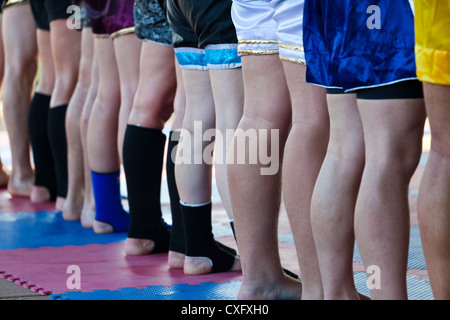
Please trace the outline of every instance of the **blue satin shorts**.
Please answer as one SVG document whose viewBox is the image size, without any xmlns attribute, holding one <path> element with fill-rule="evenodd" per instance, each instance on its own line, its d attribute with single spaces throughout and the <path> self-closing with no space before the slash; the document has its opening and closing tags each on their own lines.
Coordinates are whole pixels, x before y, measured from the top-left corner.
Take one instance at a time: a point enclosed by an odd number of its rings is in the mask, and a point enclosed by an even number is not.
<svg viewBox="0 0 450 320">
<path fill-rule="evenodd" d="M 303 35 L 307 68 L 306 79 L 308 83 L 319 85 L 328 88 L 342 89 L 346 92 L 392 84 L 402 81 L 417 80 L 414 48 L 415 42 L 414 17 L 410 2 L 406 0 L 305 0 L 303 23 Z"/>
</svg>

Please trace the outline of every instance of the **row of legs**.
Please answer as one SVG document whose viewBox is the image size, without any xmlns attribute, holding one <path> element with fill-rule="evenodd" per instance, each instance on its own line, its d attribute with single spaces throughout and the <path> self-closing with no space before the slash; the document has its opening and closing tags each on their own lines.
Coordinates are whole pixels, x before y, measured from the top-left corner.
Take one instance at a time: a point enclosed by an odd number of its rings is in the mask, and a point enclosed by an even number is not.
<svg viewBox="0 0 450 320">
<path fill-rule="evenodd" d="M 183 128 L 193 131 L 193 121 L 202 121 L 204 128 L 279 129 L 281 169 L 275 175 L 261 176 L 259 166 L 246 165 L 216 166 L 216 172 L 221 196 L 230 218 L 234 219 L 243 272 L 243 282 L 239 297 L 283 297 L 301 294 L 303 298 L 362 298 L 355 290 L 352 274 L 352 251 L 356 240 L 366 266 L 377 265 L 382 273 L 381 289 L 371 290 L 372 298 L 406 298 L 406 267 L 409 233 L 408 185 L 421 155 L 421 141 L 425 117 L 424 100 L 374 101 L 358 100 L 352 95 L 325 95 L 323 90 L 304 85 L 304 66 L 284 66 L 276 56 L 244 57 L 242 73 L 245 90 L 244 109 L 237 108 L 244 92 L 239 90 L 239 71 L 183 72 L 186 95 L 186 115 L 176 107 L 172 130 Z M 13 170 L 7 188 L 14 195 L 34 194 L 35 199 L 48 196 L 37 190 L 32 191 L 34 175 L 29 159 L 29 143 L 24 133 L 31 97 L 21 93 L 31 92 L 37 68 L 36 53 L 38 49 L 42 65 L 47 72 L 42 75 L 35 92 L 51 96 L 50 108 L 67 104 L 68 178 L 67 196 L 58 204 L 67 220 L 81 219 L 84 226 L 93 226 L 97 232 L 111 232 L 112 225 L 95 220 L 95 205 L 90 172 L 111 173 L 120 169 L 123 138 L 128 125 L 161 130 L 174 111 L 173 106 L 184 106 L 183 94 L 176 94 L 177 82 L 172 48 L 142 43 L 131 37 L 122 37 L 113 41 L 101 39 L 92 40 L 88 29 L 75 36 L 82 37 L 80 51 L 72 51 L 78 58 L 58 59 L 58 49 L 73 44 L 70 39 L 38 31 L 37 37 L 25 31 L 33 22 L 26 6 L 18 6 L 2 16 L 4 24 L 14 24 L 17 14 L 22 15 L 20 27 L 2 34 L 5 47 L 5 88 L 15 87 L 3 91 L 4 114 L 11 142 Z M 443 106 L 449 103 L 448 87 L 424 84 L 425 100 L 432 133 L 431 151 L 420 187 L 418 206 L 424 250 L 434 295 L 438 298 L 449 298 L 447 267 L 449 258 L 445 245 L 448 238 L 449 139 L 445 125 L 449 120 Z M 292 227 L 301 271 L 302 286 L 283 274 L 277 246 L 277 221 L 282 192 Z M 210 200 L 211 166 L 196 168 L 179 166 L 176 173 L 181 200 L 193 204 L 204 203 Z M 129 240 L 128 249 L 140 251 L 150 242 Z M 221 90 L 224 82 L 237 85 L 227 93 Z M 53 38 L 70 41 L 49 46 Z M 172 251 L 172 263 L 184 259 Z M 30 47 L 12 50 L 19 42 Z M 73 61 L 80 61 L 79 68 L 72 65 Z M 148 109 L 149 105 L 161 107 Z"/>
<path fill-rule="evenodd" d="M 376 265 L 382 274 L 380 286 L 370 290 L 372 299 L 407 299 L 406 280 L 410 224 L 408 194 L 409 184 L 421 157 L 424 122 L 428 114 L 432 136 L 432 141 L 429 159 L 421 182 L 418 201 L 418 211 L 424 250 L 435 299 L 448 299 L 450 294 L 448 265 L 449 253 L 447 246 L 449 213 L 448 198 L 449 137 L 444 125 L 448 123 L 448 87 L 424 83 L 425 99 L 373 100 L 357 99 L 354 94 L 326 95 L 322 89 L 309 86 L 304 83 L 305 68 L 301 66 L 283 65 L 276 56 L 243 58 L 245 93 L 244 115 L 238 127 L 245 130 L 253 128 L 280 129 L 282 167 L 278 176 L 262 176 L 254 166 L 230 165 L 228 171 L 229 181 L 237 238 L 242 260 L 243 282 L 240 292 L 241 298 L 266 296 L 282 283 L 283 275 L 280 267 L 277 246 L 277 220 L 281 189 L 293 232 L 301 274 L 303 299 L 366 299 L 356 291 L 353 278 L 353 252 L 356 241 L 366 268 Z M 288 120 L 290 110 L 292 122 L 290 128 Z M 293 288 L 286 285 L 286 293 Z"/>
</svg>

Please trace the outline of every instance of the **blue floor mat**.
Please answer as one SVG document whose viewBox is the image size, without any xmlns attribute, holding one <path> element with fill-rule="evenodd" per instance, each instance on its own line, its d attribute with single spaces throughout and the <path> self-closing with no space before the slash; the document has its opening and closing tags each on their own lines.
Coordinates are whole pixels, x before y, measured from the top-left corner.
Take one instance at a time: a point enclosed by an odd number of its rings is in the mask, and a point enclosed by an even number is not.
<svg viewBox="0 0 450 320">
<path fill-rule="evenodd" d="M 220 283 L 204 283 L 197 285 L 180 284 L 172 286 L 153 286 L 139 289 L 135 288 L 126 288 L 118 291 L 100 290 L 86 293 L 78 292 L 72 292 L 61 295 L 50 295 L 50 299 L 57 300 L 212 300 L 235 300 L 241 283 L 242 282 L 237 280 Z"/>
<path fill-rule="evenodd" d="M 27 248 L 31 249 L 43 247 L 59 247 L 69 245 L 73 245 L 80 246 L 90 244 L 106 244 L 114 242 L 122 242 L 126 240 L 127 233 L 99 234 L 94 233 L 92 229 L 84 228 L 79 221 L 68 222 L 63 219 L 61 212 L 56 211 L 52 212 L 44 211 L 38 212 L 0 213 L 0 250 L 11 250 L 23 248 Z"/>
</svg>

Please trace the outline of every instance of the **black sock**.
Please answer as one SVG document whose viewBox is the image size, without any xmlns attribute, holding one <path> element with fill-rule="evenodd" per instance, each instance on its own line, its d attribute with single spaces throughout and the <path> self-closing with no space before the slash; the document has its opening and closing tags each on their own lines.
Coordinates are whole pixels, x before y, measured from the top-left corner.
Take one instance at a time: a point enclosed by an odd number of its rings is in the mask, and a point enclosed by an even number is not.
<svg viewBox="0 0 450 320">
<path fill-rule="evenodd" d="M 170 200 L 172 223 L 170 246 L 170 251 L 172 251 L 184 254 L 185 252 L 185 240 L 183 219 L 180 204 L 180 198 L 179 196 L 175 178 L 175 161 L 176 150 L 179 140 L 179 132 L 170 131 L 166 159 L 166 167 L 167 181 Z"/>
<path fill-rule="evenodd" d="M 187 257 L 204 257 L 209 258 L 212 264 L 212 272 L 221 272 L 230 271 L 234 265 L 237 259 L 235 250 L 215 241 L 212 231 L 211 211 L 212 209 L 211 203 L 207 204 L 199 205 L 194 205 L 196 206 L 181 204 L 181 207 L 185 230 L 186 248 L 185 253 Z"/>
<path fill-rule="evenodd" d="M 161 204 L 161 186 L 164 152 L 166 137 L 160 130 L 136 126 L 132 125 L 128 125 L 125 132 L 123 148 L 123 162 L 127 184 L 130 219 L 129 237 L 139 239 L 149 239 L 155 241 L 155 247 L 151 253 L 163 252 L 167 252 L 170 240 L 170 232 L 162 217 Z"/>
<path fill-rule="evenodd" d="M 57 180 L 57 196 L 65 198 L 67 194 L 68 182 L 67 147 L 66 133 L 65 124 L 65 118 L 68 105 L 62 105 L 50 109 L 48 115 L 48 132 L 52 155 L 54 160 Z"/>
<path fill-rule="evenodd" d="M 50 143 L 48 133 L 48 116 L 51 96 L 35 92 L 35 93 L 31 102 L 28 119 L 28 125 L 35 169 L 35 185 L 47 188 L 50 194 L 50 200 L 53 201 L 56 199 L 57 188 L 57 184 L 55 166 L 51 151 Z"/>
</svg>

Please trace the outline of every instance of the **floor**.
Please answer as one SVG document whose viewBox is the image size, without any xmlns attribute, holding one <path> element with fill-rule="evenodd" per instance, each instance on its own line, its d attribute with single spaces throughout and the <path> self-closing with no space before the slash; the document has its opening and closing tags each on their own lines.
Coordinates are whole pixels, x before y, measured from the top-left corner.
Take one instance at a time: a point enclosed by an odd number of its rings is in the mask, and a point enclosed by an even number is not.
<svg viewBox="0 0 450 320">
<path fill-rule="evenodd" d="M 35 230 L 38 244 L 29 239 L 19 240 L 3 235 L 3 243 L 0 243 L 0 300 L 56 300 L 63 299 L 84 300 L 109 299 L 113 300 L 126 299 L 203 299 L 209 300 L 234 298 L 240 282 L 240 274 L 227 275 L 223 274 L 199 278 L 186 278 L 180 273 L 168 271 L 165 264 L 166 256 L 160 256 L 143 260 L 124 259 L 121 253 L 126 235 L 98 238 L 74 223 L 64 222 L 52 203 L 36 205 L 23 198 L 12 198 L 3 188 L 0 192 L 0 225 L 17 238 L 21 238 L 20 230 L 30 238 Z M 428 127 L 424 139 L 422 160 L 411 182 L 409 196 L 411 211 L 411 237 L 410 258 L 408 268 L 408 283 L 411 299 L 422 300 L 432 299 L 427 273 L 420 244 L 420 236 L 418 232 L 416 202 L 420 178 L 428 155 L 430 137 Z M 284 267 L 296 273 L 299 271 L 292 235 L 284 206 L 280 212 L 279 235 L 280 253 Z M 213 193 L 213 230 L 217 239 L 232 247 L 235 245 L 226 215 L 214 184 Z M 65 269 L 72 260 L 82 266 L 82 270 L 89 270 L 84 275 L 91 283 L 84 284 L 84 290 L 69 290 L 64 280 L 68 278 L 67 274 L 55 275 L 53 267 L 61 263 Z M 98 251 L 93 250 L 98 245 L 104 245 L 103 249 L 111 253 L 105 260 L 99 258 L 106 268 L 116 270 L 116 275 L 126 275 L 122 282 L 112 274 L 109 282 L 100 283 L 99 279 L 106 277 L 96 272 L 99 260 L 92 257 L 98 257 Z M 355 247 L 354 264 L 355 281 L 361 292 L 368 294 L 363 264 Z M 7 134 L 3 129 L 0 133 L 0 155 L 7 168 L 10 164 Z M 162 208 L 165 220 L 170 222 L 170 210 L 167 188 L 164 179 L 162 189 Z M 199 296 L 197 291 L 191 291 L 200 286 L 207 295 Z M 50 234 L 53 243 L 46 243 L 43 235 Z M 46 258 L 55 256 L 55 263 L 49 263 Z M 60 230 L 59 234 L 53 235 L 52 226 Z M 29 286 L 31 279 L 40 283 Z M 86 242 L 80 243 L 80 233 Z M 2 264 L 11 270 L 1 270 Z M 14 273 L 17 268 L 20 275 L 16 277 Z M 109 258 L 117 254 L 117 259 Z M 69 251 L 68 257 L 63 255 Z M 45 274 L 41 278 L 39 272 Z M 12 260 L 18 258 L 17 263 Z M 26 255 L 31 257 L 28 261 Z M 91 256 L 87 253 L 91 250 Z"/>
</svg>

